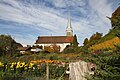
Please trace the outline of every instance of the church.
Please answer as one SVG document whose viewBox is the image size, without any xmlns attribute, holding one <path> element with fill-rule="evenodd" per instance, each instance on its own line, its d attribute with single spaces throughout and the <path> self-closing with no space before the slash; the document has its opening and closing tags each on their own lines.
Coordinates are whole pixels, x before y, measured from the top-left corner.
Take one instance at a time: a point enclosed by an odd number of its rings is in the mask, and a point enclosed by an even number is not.
<svg viewBox="0 0 120 80">
<path fill-rule="evenodd" d="M 72 26 L 71 23 L 70 15 L 69 14 L 68 19 L 66 30 L 66 36 L 39 36 L 35 43 L 35 45 L 36 45 L 42 46 L 42 48 L 44 51 L 53 52 L 62 52 L 64 50 L 67 45 L 72 45 L 73 39 L 74 39 Z"/>
</svg>

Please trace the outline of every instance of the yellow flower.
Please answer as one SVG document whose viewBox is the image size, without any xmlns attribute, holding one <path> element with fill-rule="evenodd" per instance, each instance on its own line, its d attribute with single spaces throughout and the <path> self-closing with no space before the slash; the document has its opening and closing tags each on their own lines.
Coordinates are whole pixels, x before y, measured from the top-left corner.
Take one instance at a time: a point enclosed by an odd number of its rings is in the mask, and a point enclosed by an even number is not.
<svg viewBox="0 0 120 80">
<path fill-rule="evenodd" d="M 30 63 L 29 66 L 29 68 L 32 68 L 34 64 L 32 63 Z"/>
<path fill-rule="evenodd" d="M 21 67 L 25 66 L 25 62 L 23 62 L 20 64 L 20 68 Z"/>
<path fill-rule="evenodd" d="M 25 66 L 25 62 L 17 62 L 17 64 L 16 68 L 23 68 L 21 67 Z"/>
<path fill-rule="evenodd" d="M 14 68 L 12 67 L 17 64 L 15 63 L 17 62 L 13 62 L 13 64 L 12 62 L 10 68 Z"/>
<path fill-rule="evenodd" d="M 2 62 L 0 62 L 0 66 L 4 66 Z"/>
<path fill-rule="evenodd" d="M 35 69 L 35 67 L 33 67 L 33 72 Z"/>
</svg>

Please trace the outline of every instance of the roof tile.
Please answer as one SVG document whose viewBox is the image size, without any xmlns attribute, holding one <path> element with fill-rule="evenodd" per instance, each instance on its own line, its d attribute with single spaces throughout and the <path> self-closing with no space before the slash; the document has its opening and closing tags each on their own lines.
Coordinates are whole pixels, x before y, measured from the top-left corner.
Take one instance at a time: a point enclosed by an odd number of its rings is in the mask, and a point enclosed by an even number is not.
<svg viewBox="0 0 120 80">
<path fill-rule="evenodd" d="M 73 39 L 73 36 L 39 36 L 41 37 L 37 37 L 39 38 L 37 39 L 35 44 L 48 43 L 46 44 L 51 43 L 72 43 Z"/>
</svg>

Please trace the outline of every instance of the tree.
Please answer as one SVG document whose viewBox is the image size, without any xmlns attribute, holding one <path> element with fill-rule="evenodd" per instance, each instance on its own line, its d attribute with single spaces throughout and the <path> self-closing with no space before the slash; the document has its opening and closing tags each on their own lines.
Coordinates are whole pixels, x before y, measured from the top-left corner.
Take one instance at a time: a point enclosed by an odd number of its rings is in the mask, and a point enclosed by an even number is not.
<svg viewBox="0 0 120 80">
<path fill-rule="evenodd" d="M 92 41 L 101 39 L 103 34 L 98 32 L 95 33 L 97 34 L 93 34 L 90 38 L 90 42 L 92 42 Z"/>
<path fill-rule="evenodd" d="M 85 47 L 89 42 L 88 38 L 85 38 L 84 43 L 83 43 Z"/>
<path fill-rule="evenodd" d="M 120 33 L 116 33 L 115 36 L 119 38 L 120 38 Z"/>
<path fill-rule="evenodd" d="M 120 28 L 120 16 L 117 16 L 111 19 L 112 27 L 113 28 Z"/>
<path fill-rule="evenodd" d="M 15 42 L 15 39 L 14 41 L 10 35 L 0 35 L 0 51 L 2 52 L 1 55 L 2 55 L 10 54 L 11 55 L 16 52 L 17 46 L 20 46 L 21 44 Z"/>
<path fill-rule="evenodd" d="M 97 32 L 91 36 L 89 40 L 89 44 L 87 45 L 88 47 L 93 45 L 97 43 L 99 39 L 100 40 L 101 39 L 103 34 L 98 32 Z"/>
<path fill-rule="evenodd" d="M 78 44 L 80 43 L 78 43 L 76 34 L 75 33 L 72 44 L 74 48 L 75 47 L 78 47 Z"/>
</svg>

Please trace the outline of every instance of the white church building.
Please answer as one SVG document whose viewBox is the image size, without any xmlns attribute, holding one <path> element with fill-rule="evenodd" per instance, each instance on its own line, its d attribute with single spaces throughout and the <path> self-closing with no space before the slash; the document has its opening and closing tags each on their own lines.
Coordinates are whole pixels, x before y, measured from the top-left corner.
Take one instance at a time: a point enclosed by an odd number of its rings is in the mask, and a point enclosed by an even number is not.
<svg viewBox="0 0 120 80">
<path fill-rule="evenodd" d="M 59 50 L 57 51 L 62 52 L 64 50 L 67 45 L 71 45 L 73 41 L 74 36 L 73 35 L 73 29 L 72 29 L 70 16 L 68 16 L 68 20 L 66 30 L 66 36 L 39 36 L 35 43 L 35 45 L 43 46 L 42 47 L 42 48 L 44 51 L 46 47 L 50 47 L 52 50 L 53 46 L 51 45 L 55 45 L 59 47 Z"/>
</svg>

